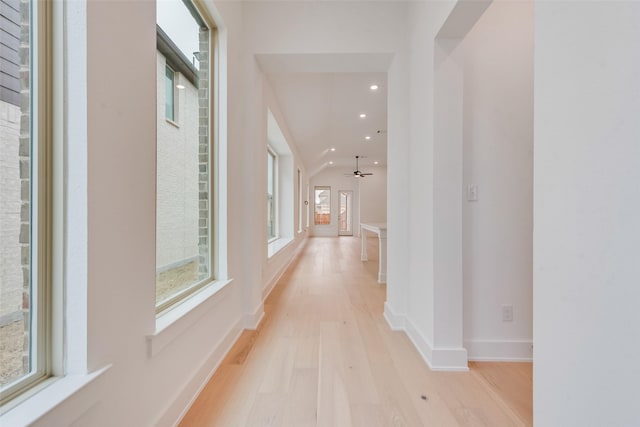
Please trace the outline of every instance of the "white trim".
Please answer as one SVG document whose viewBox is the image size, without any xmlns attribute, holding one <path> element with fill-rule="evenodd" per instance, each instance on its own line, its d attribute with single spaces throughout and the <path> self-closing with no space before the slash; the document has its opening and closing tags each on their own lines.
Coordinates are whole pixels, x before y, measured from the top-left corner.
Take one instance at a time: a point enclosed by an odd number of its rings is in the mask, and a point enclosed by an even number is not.
<svg viewBox="0 0 640 427">
<path fill-rule="evenodd" d="M 205 361 L 191 378 L 187 384 L 181 389 L 171 401 L 171 405 L 167 409 L 152 425 L 167 425 L 178 426 L 191 407 L 217 370 L 242 333 L 241 322 L 239 319 L 230 329 L 228 333 L 223 337 L 213 349 Z"/>
<path fill-rule="evenodd" d="M 268 283 L 264 286 L 262 296 L 263 302 L 268 297 L 284 273 L 298 256 L 306 244 L 308 239 L 305 237 L 294 251 L 290 258 L 276 273 Z M 293 238 L 292 240 L 289 243 L 293 242 Z"/>
<path fill-rule="evenodd" d="M 384 311 L 383 315 L 388 324 L 393 331 L 405 331 L 405 314 L 397 314 L 392 308 L 387 300 L 384 304 Z"/>
<path fill-rule="evenodd" d="M 427 338 L 422 335 L 411 321 L 405 316 L 404 322 L 405 326 L 404 331 L 407 336 L 423 359 L 426 362 L 430 369 L 433 369 L 432 363 L 432 359 L 433 347 L 431 341 Z"/>
<path fill-rule="evenodd" d="M 289 237 L 277 237 L 268 242 L 268 247 L 267 251 L 268 255 L 268 258 L 271 258 L 295 240 Z"/>
<path fill-rule="evenodd" d="M 274 235 L 268 239 L 268 244 L 270 245 L 280 239 L 280 226 L 279 222 L 280 218 L 279 212 L 280 210 L 279 201 L 280 197 L 279 190 L 279 154 L 274 150 L 270 144 L 267 144 L 267 151 L 268 157 L 273 156 L 272 179 L 273 188 L 272 201 L 274 213 Z"/>
<path fill-rule="evenodd" d="M 409 338 L 430 368 L 435 371 L 468 371 L 467 358 L 467 351 L 463 348 L 434 348 L 433 343 L 420 333 L 411 320 L 406 318 L 406 333 Z"/>
<path fill-rule="evenodd" d="M 469 371 L 467 363 L 467 350 L 464 348 L 435 348 L 429 339 L 425 337 L 405 314 L 401 314 L 395 313 L 389 304 L 385 302 L 383 315 L 392 330 L 397 331 L 403 331 L 407 336 L 430 369 L 434 371 Z"/>
<path fill-rule="evenodd" d="M 156 319 L 156 329 L 155 333 L 147 336 L 147 345 L 149 357 L 154 357 L 166 346 L 200 318 L 214 307 L 227 298 L 230 292 L 232 280 L 213 282 L 175 305 Z"/>
<path fill-rule="evenodd" d="M 432 352 L 431 369 L 435 371 L 458 371 L 465 372 L 469 371 L 467 351 L 464 347 L 458 348 L 434 348 Z"/>
<path fill-rule="evenodd" d="M 298 224 L 297 231 L 298 234 L 302 233 L 303 229 L 303 211 L 304 207 L 303 202 L 303 195 L 302 186 L 303 178 L 301 169 L 297 166 L 297 172 L 296 176 L 297 182 L 296 181 L 297 191 L 297 200 L 298 216 L 296 220 Z"/>
<path fill-rule="evenodd" d="M 56 418 L 62 424 L 67 424 L 78 418 L 84 413 L 93 407 L 100 399 L 100 393 L 83 393 L 84 389 L 90 385 L 93 385 L 109 371 L 112 365 L 109 365 L 90 374 L 76 375 L 68 375 L 64 377 L 53 377 L 24 393 L 26 399 L 15 406 L 6 405 L 1 412 L 1 425 L 6 426 L 16 426 L 31 425 L 46 416 L 48 425 L 57 425 Z M 68 406 L 64 406 L 65 402 L 75 396 L 84 401 L 81 405 L 71 405 L 82 408 L 77 412 L 69 413 Z M 58 407 L 65 408 L 64 414 L 56 416 L 55 412 Z M 12 408 L 5 412 L 3 411 L 8 407 Z"/>
<path fill-rule="evenodd" d="M 248 313 L 244 315 L 242 321 L 244 329 L 251 330 L 256 330 L 260 324 L 263 319 L 265 314 L 264 311 L 264 305 L 261 301 L 256 307 L 252 313 Z"/>
<path fill-rule="evenodd" d="M 469 354 L 469 361 L 492 361 L 515 362 L 533 362 L 533 342 L 530 340 L 466 340 L 464 344 Z"/>
</svg>

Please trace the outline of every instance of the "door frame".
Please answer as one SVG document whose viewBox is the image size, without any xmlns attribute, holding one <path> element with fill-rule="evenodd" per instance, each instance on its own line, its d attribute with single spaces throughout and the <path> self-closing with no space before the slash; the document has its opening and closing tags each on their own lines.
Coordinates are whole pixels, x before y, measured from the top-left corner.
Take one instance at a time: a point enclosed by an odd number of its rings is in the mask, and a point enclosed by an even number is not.
<svg viewBox="0 0 640 427">
<path fill-rule="evenodd" d="M 338 236 L 354 236 L 354 212 L 353 208 L 354 192 L 353 190 L 338 190 Z M 347 208 L 346 212 L 347 218 L 347 223 L 349 223 L 349 216 L 350 218 L 351 229 L 347 231 L 341 231 L 341 220 L 342 194 L 348 194 L 347 199 Z M 351 201 L 349 206 L 349 200 Z"/>
</svg>

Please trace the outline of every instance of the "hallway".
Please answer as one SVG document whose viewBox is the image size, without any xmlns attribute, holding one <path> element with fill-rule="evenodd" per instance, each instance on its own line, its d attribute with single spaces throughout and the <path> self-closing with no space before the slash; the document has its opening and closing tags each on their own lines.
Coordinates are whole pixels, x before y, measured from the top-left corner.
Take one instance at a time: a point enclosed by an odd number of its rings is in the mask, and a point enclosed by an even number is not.
<svg viewBox="0 0 640 427">
<path fill-rule="evenodd" d="M 311 238 L 302 252 L 285 273 L 265 303 L 265 316 L 257 332 L 245 330 L 182 421 L 182 426 L 391 426 L 445 426 L 468 425 L 503 426 L 532 424 L 531 363 L 472 363 L 470 373 L 433 372 L 429 369 L 406 336 L 400 332 L 392 332 L 382 315 L 387 287 L 377 284 L 377 239 L 369 239 L 369 262 L 360 262 L 360 239 L 351 237 L 335 238 Z"/>
</svg>

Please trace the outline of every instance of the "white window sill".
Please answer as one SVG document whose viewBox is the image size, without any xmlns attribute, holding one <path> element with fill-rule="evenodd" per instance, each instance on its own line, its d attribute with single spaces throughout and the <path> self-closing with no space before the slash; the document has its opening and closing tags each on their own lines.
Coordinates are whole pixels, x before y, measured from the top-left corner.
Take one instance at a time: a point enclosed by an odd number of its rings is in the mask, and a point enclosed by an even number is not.
<svg viewBox="0 0 640 427">
<path fill-rule="evenodd" d="M 279 238 L 273 241 L 268 244 L 268 258 L 272 257 L 291 243 L 294 239 L 289 237 L 287 238 Z"/>
<path fill-rule="evenodd" d="M 180 127 L 178 123 L 168 118 L 165 118 L 166 122 L 175 127 L 179 129 Z"/>
<path fill-rule="evenodd" d="M 154 334 L 147 336 L 148 357 L 154 357 L 172 341 L 187 329 L 201 317 L 226 298 L 230 293 L 232 279 L 215 281 L 190 296 L 183 301 L 159 316 L 156 320 L 156 330 Z"/>
<path fill-rule="evenodd" d="M 11 426 L 30 425 L 49 413 L 73 396 L 81 392 L 86 387 L 100 378 L 113 366 L 109 365 L 90 374 L 72 375 L 50 378 L 25 393 L 29 396 L 25 398 L 21 402 L 14 406 L 9 402 L 6 406 L 11 408 L 4 412 L 4 406 L 0 412 L 1 420 L 0 424 L 4 426 Z M 100 397 L 100 393 L 85 393 L 86 396 L 95 396 L 84 402 L 80 413 L 74 414 L 68 414 L 70 419 L 76 419 L 96 404 Z"/>
</svg>

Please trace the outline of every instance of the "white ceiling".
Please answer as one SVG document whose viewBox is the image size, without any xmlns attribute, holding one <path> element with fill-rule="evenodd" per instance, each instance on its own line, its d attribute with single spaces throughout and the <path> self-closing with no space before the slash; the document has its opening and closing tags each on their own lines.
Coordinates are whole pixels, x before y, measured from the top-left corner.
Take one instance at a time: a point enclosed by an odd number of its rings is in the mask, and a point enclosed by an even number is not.
<svg viewBox="0 0 640 427">
<path fill-rule="evenodd" d="M 360 169 L 364 171 L 376 161 L 381 165 L 386 165 L 387 123 L 387 106 L 386 73 L 380 72 L 276 72 L 267 74 L 287 126 L 311 176 L 326 168 L 333 168 L 352 171 L 355 169 L 355 155 L 366 156 L 360 163 Z M 380 88 L 376 91 L 369 90 L 372 84 L 378 84 Z M 367 117 L 363 119 L 358 116 L 362 113 L 366 113 Z M 366 135 L 372 136 L 369 141 L 365 140 Z M 330 151 L 331 146 L 335 148 L 335 152 Z M 333 161 L 334 165 L 329 165 L 329 161 Z"/>
</svg>

